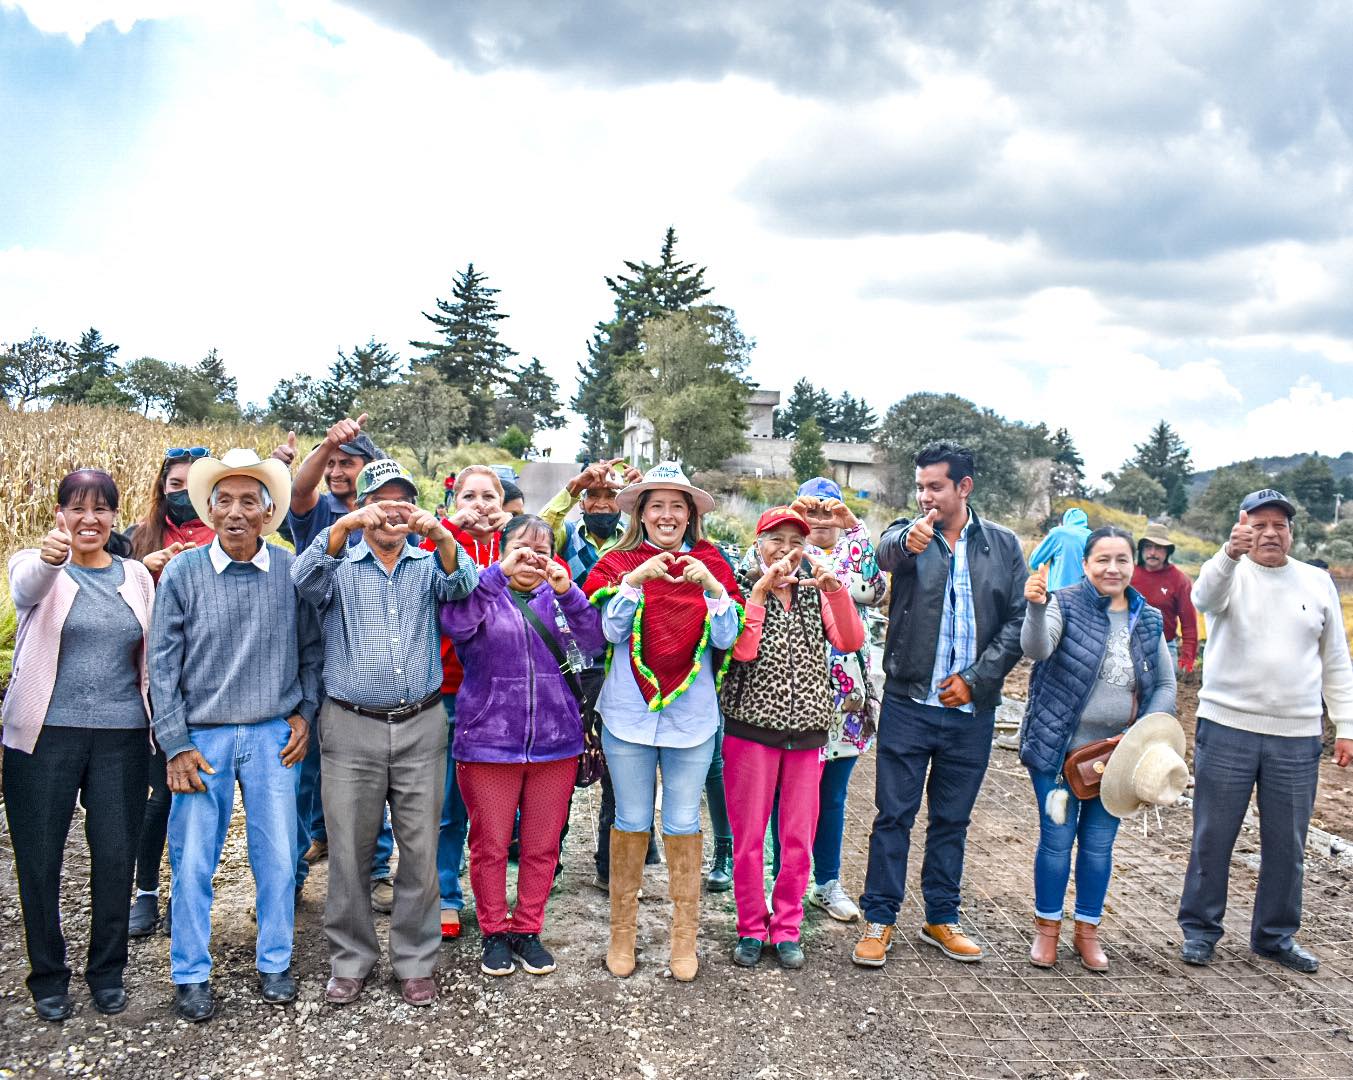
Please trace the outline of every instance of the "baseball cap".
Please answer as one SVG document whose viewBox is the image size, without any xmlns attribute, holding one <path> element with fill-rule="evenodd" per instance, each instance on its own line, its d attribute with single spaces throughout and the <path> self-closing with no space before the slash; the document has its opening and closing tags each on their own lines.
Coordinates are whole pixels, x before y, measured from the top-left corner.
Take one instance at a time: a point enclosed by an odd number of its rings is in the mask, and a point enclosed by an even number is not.
<svg viewBox="0 0 1353 1080">
<path fill-rule="evenodd" d="M 1289 519 L 1294 518 L 1296 511 L 1294 504 L 1282 493 L 1272 488 L 1266 488 L 1251 493 L 1245 496 L 1240 505 L 1240 510 L 1248 513 L 1268 505 L 1275 505 L 1282 509 Z"/>
<path fill-rule="evenodd" d="M 386 459 L 386 455 L 376 446 L 369 436 L 364 433 L 360 433 L 351 441 L 340 445 L 340 449 L 352 456 L 363 457 L 369 462 Z"/>
<path fill-rule="evenodd" d="M 788 506 L 782 505 L 773 507 L 764 512 L 758 520 L 755 531 L 759 535 L 786 523 L 793 524 L 806 536 L 809 532 L 809 526 L 805 519 Z"/>
<path fill-rule="evenodd" d="M 796 493 L 800 496 L 812 496 L 820 498 L 828 498 L 841 501 L 843 497 L 840 486 L 834 481 L 825 477 L 814 477 L 801 485 Z"/>
<path fill-rule="evenodd" d="M 359 471 L 356 482 L 356 500 L 360 505 L 368 493 L 376 490 L 384 485 L 393 481 L 401 482 L 406 486 L 410 498 L 416 500 L 418 491 L 412 476 L 405 468 L 392 458 L 384 457 L 370 462 Z"/>
</svg>

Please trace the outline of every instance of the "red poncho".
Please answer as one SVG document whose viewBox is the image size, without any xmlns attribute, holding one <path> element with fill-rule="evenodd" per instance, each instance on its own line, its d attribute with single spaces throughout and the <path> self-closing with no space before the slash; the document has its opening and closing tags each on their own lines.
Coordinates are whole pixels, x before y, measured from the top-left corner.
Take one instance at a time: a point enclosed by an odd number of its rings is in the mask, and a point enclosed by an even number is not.
<svg viewBox="0 0 1353 1080">
<path fill-rule="evenodd" d="M 629 658 L 636 682 L 651 710 L 659 710 L 680 696 L 699 673 L 703 649 L 708 642 L 710 617 L 703 589 L 697 584 L 659 579 L 646 582 L 636 618 Z M 622 578 L 662 550 L 647 541 L 635 550 L 607 552 L 593 567 L 582 587 L 585 594 L 599 606 L 617 591 Z M 741 609 L 743 598 L 729 563 L 714 545 L 701 539 L 687 554 L 701 560 Z"/>
</svg>

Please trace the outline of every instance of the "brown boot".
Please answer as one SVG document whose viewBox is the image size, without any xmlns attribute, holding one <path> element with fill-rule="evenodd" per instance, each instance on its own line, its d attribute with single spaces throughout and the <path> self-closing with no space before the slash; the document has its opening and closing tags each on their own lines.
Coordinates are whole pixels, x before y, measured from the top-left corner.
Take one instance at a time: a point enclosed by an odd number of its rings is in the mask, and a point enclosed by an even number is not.
<svg viewBox="0 0 1353 1080">
<path fill-rule="evenodd" d="M 1041 968 L 1052 968 L 1056 962 L 1062 920 L 1049 920 L 1035 916 L 1035 932 L 1030 951 L 1030 963 Z"/>
<path fill-rule="evenodd" d="M 664 847 L 668 866 L 669 892 L 673 905 L 670 969 L 676 981 L 690 982 L 696 977 L 698 966 L 696 946 L 702 878 L 703 836 L 698 833 L 689 835 L 664 834 Z"/>
<path fill-rule="evenodd" d="M 627 832 L 612 828 L 610 835 L 609 891 L 611 907 L 609 943 L 606 962 L 609 971 L 617 977 L 626 978 L 634 971 L 637 924 L 638 898 L 649 837 L 648 831 Z"/>
<path fill-rule="evenodd" d="M 1091 924 L 1077 920 L 1074 925 L 1073 941 L 1075 950 L 1079 954 L 1082 965 L 1091 971 L 1104 972 L 1109 969 L 1109 962 L 1098 940 L 1097 925 Z"/>
</svg>

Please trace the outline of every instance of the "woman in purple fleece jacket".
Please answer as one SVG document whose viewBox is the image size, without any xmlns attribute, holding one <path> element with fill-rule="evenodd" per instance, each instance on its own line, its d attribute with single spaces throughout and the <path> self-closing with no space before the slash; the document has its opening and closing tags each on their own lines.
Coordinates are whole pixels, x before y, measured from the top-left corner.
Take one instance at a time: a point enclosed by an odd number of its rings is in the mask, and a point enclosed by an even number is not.
<svg viewBox="0 0 1353 1080">
<path fill-rule="evenodd" d="M 553 652 L 541 635 L 548 634 L 562 656 L 594 656 L 605 648 L 599 615 L 554 556 L 553 530 L 539 517 L 521 515 L 508 522 L 501 533 L 501 560 L 481 572 L 477 588 L 465 598 L 441 607 L 441 629 L 453 642 L 466 672 L 458 697 L 454 752 L 458 780 L 469 816 L 470 875 L 483 942 L 482 971 L 491 975 L 511 975 L 518 961 L 531 974 L 545 974 L 555 969 L 554 960 L 538 939 L 558 857 L 560 832 L 566 820 L 583 737 L 579 705 Z M 507 851 L 520 813 L 517 903 L 509 913 L 506 896 Z"/>
</svg>

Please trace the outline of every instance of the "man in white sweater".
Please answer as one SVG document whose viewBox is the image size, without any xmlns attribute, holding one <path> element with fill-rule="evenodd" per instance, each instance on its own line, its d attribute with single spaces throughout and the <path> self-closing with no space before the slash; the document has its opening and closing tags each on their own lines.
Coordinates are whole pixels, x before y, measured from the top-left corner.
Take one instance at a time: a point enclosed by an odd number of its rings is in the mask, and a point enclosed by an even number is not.
<svg viewBox="0 0 1353 1080">
<path fill-rule="evenodd" d="M 1207 965 L 1222 934 L 1232 850 L 1256 786 L 1260 823 L 1261 866 L 1251 929 L 1252 952 L 1298 972 L 1315 973 L 1320 961 L 1294 940 L 1301 918 L 1304 848 L 1315 797 L 1322 746 L 1322 697 L 1336 728 L 1335 763 L 1343 768 L 1353 761 L 1353 671 L 1337 592 L 1328 573 L 1288 558 L 1295 508 L 1279 491 L 1266 489 L 1246 495 L 1227 544 L 1203 567 L 1192 589 L 1193 604 L 1208 617 L 1208 635 L 1194 756 L 1195 788 L 1193 843 L 1178 920 L 1185 936 L 1180 957 L 1189 964 Z"/>
</svg>

